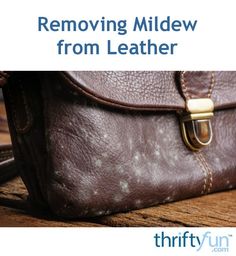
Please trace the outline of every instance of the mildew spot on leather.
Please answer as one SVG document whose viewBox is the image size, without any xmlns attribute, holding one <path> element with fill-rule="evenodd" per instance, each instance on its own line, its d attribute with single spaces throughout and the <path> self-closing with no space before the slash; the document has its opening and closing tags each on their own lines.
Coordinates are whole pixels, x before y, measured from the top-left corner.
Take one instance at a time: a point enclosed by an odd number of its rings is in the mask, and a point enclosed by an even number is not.
<svg viewBox="0 0 236 256">
<path fill-rule="evenodd" d="M 123 200 L 123 196 L 120 194 L 116 194 L 113 199 L 114 199 L 114 202 L 118 203 L 122 201 Z"/>
<path fill-rule="evenodd" d="M 102 161 L 100 159 L 96 159 L 95 162 L 95 166 L 99 168 L 101 168 L 102 164 Z"/>
<path fill-rule="evenodd" d="M 232 185 L 230 180 L 227 180 L 226 183 L 226 187 L 227 185 L 228 189 L 231 189 L 235 186 Z"/>
<path fill-rule="evenodd" d="M 122 192 L 127 193 L 129 193 L 130 192 L 129 187 L 129 186 L 128 182 L 123 180 L 124 181 L 120 181 L 119 185 L 120 183 L 120 187 L 122 191 Z"/>
<path fill-rule="evenodd" d="M 61 183 L 61 187 L 65 189 L 67 188 L 66 184 L 65 183 Z"/>
<path fill-rule="evenodd" d="M 134 156 L 135 161 L 138 161 L 140 158 L 140 153 L 138 152 L 136 152 Z"/>
<path fill-rule="evenodd" d="M 128 139 L 129 149 L 133 149 L 133 140 L 130 138 Z"/>
<path fill-rule="evenodd" d="M 108 215 L 112 213 L 112 211 L 110 210 L 106 210 L 105 213 L 105 215 Z"/>
<path fill-rule="evenodd" d="M 169 202 L 173 201 L 173 198 L 169 196 L 167 197 L 162 201 L 165 202 Z"/>
<path fill-rule="evenodd" d="M 123 174 L 125 171 L 124 167 L 122 165 L 119 165 L 115 166 L 115 171 L 121 174 Z"/>
<path fill-rule="evenodd" d="M 168 143 L 166 142 L 171 142 L 170 139 L 169 140 L 166 136 L 164 139 L 163 137 L 163 142 Z"/>
<path fill-rule="evenodd" d="M 97 212 L 95 212 L 95 216 L 96 215 L 98 216 L 105 215 L 105 211 L 101 210 Z"/>
<path fill-rule="evenodd" d="M 143 169 L 137 166 L 137 167 L 134 168 L 134 173 L 136 177 L 141 177 L 143 175 L 144 171 Z"/>
<path fill-rule="evenodd" d="M 135 200 L 135 206 L 137 207 L 141 207 L 142 203 L 143 202 L 139 199 Z"/>
<path fill-rule="evenodd" d="M 106 152 L 102 153 L 102 156 L 105 158 L 109 157 L 108 156 L 108 154 L 109 153 Z"/>
<path fill-rule="evenodd" d="M 177 160 L 179 159 L 178 155 L 174 155 L 174 159 Z"/>
</svg>

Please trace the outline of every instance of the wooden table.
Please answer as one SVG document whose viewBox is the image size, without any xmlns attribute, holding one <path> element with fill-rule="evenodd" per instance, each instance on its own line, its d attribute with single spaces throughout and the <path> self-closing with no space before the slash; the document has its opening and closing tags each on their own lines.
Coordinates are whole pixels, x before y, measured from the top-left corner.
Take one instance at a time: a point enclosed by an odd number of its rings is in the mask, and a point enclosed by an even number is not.
<svg viewBox="0 0 236 256">
<path fill-rule="evenodd" d="M 135 227 L 139 226 L 148 227 L 175 227 L 194 226 L 196 227 L 203 226 L 222 227 L 220 226 L 236 227 L 236 190 L 223 192 L 186 200 L 134 211 L 127 213 L 122 213 L 104 217 L 91 219 L 87 220 L 69 221 L 56 220 L 55 217 L 42 213 L 28 212 L 24 207 L 21 210 L 4 206 L 0 204 L 0 226 L 11 227 L 81 227 L 90 227 L 111 226 L 115 227 L 119 226 L 124 227 Z M 14 206 L 18 205 L 14 200 L 25 200 L 27 196 L 27 192 L 25 187 L 20 178 L 17 178 L 0 186 L 0 198 L 6 199 Z M 0 133 L 0 144 L 11 141 L 8 133 Z M 3 105 L 0 103 L 0 115 L 5 115 Z"/>
</svg>

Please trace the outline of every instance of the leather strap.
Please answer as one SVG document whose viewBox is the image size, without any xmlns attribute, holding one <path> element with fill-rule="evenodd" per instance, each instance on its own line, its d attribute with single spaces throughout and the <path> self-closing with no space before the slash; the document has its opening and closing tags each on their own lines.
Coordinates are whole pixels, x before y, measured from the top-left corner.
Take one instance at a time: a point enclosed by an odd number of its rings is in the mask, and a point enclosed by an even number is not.
<svg viewBox="0 0 236 256">
<path fill-rule="evenodd" d="M 180 78 L 181 80 L 181 90 L 185 99 L 187 100 L 197 98 L 211 98 L 212 93 L 215 83 L 215 77 L 214 72 L 204 71 L 183 71 Z"/>
</svg>

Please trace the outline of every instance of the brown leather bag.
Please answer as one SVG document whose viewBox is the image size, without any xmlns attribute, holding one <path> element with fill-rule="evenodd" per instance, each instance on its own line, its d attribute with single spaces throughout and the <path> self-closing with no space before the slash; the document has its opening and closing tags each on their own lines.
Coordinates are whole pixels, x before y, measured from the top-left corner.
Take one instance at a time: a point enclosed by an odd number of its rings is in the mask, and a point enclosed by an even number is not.
<svg viewBox="0 0 236 256">
<path fill-rule="evenodd" d="M 9 78 L 6 72 L 0 79 L 3 88 L 14 152 L 15 162 L 22 178 L 29 192 L 29 201 L 35 205 L 49 209 L 59 216 L 69 218 L 99 216 L 174 201 L 236 187 L 236 72 L 156 72 L 152 71 L 138 72 L 90 72 L 13 72 Z"/>
</svg>

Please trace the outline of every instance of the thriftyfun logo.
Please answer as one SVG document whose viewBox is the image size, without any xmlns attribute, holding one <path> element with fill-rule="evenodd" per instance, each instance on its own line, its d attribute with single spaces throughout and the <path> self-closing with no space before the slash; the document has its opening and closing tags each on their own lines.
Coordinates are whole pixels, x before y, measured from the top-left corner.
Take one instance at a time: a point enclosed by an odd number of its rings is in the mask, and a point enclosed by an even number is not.
<svg viewBox="0 0 236 256">
<path fill-rule="evenodd" d="M 164 230 L 163 232 L 159 233 L 156 233 L 154 237 L 155 241 L 155 246 L 161 248 L 165 247 L 165 248 L 169 247 L 170 248 L 184 248 L 182 247 L 195 248 L 197 252 L 198 250 L 199 252 L 202 248 L 206 248 L 206 247 L 210 248 L 212 252 L 229 252 L 230 243 L 230 239 L 233 235 L 226 235 L 222 236 L 213 234 L 209 231 L 206 232 L 201 235 L 196 235 L 187 231 L 186 231 L 182 233 L 178 233 L 178 235 L 171 235 L 165 234 Z"/>
</svg>

